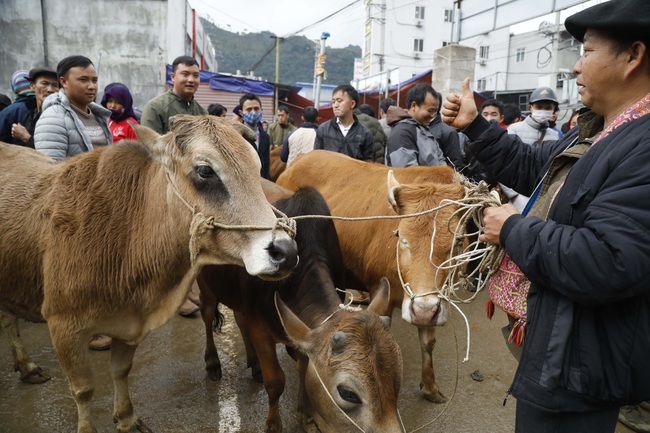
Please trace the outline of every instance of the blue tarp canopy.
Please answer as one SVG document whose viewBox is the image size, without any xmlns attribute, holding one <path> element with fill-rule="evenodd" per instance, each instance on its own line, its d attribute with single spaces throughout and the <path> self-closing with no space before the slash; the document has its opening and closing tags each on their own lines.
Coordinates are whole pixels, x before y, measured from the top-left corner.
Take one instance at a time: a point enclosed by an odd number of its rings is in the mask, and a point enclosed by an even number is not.
<svg viewBox="0 0 650 433">
<path fill-rule="evenodd" d="M 252 93 L 261 96 L 274 96 L 274 83 L 265 82 L 242 77 L 238 77 L 216 73 L 205 71 L 200 71 L 200 83 L 208 83 L 211 89 L 220 90 L 238 93 Z M 288 91 L 297 93 L 302 89 L 299 87 L 279 84 L 280 96 Z M 167 64 L 167 84 L 172 85 L 171 76 L 171 66 Z"/>
</svg>

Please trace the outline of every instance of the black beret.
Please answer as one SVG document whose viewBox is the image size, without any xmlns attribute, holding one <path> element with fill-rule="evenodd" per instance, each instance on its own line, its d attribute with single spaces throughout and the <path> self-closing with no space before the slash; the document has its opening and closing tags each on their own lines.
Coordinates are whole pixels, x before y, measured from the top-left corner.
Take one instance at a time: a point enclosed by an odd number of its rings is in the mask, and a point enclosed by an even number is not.
<svg viewBox="0 0 650 433">
<path fill-rule="evenodd" d="M 565 28 L 573 37 L 583 43 L 585 33 L 587 29 L 601 30 L 606 32 L 628 34 L 631 36 L 637 36 L 646 34 L 650 25 L 650 0 L 611 0 L 594 6 L 577 13 L 569 17 L 565 21 Z"/>
<path fill-rule="evenodd" d="M 34 68 L 30 70 L 29 75 L 29 79 L 30 83 L 35 81 L 37 77 L 41 76 L 45 76 L 52 77 L 55 81 L 57 78 L 57 72 L 49 68 L 43 67 L 37 67 L 39 68 Z"/>
</svg>

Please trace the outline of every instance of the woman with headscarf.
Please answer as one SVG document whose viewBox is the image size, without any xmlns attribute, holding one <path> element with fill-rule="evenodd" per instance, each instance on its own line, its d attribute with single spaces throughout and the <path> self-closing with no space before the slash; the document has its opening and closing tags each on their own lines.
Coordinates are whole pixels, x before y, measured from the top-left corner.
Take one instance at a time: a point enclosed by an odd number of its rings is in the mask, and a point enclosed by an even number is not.
<svg viewBox="0 0 650 433">
<path fill-rule="evenodd" d="M 136 116 L 133 110 L 133 98 L 128 88 L 121 84 L 116 84 L 105 90 L 105 92 L 102 98 L 101 105 L 110 110 L 111 114 L 108 124 L 113 138 L 113 143 L 118 143 L 119 141 L 127 139 L 132 140 L 138 140 L 137 136 L 130 123 L 137 124 Z"/>
</svg>

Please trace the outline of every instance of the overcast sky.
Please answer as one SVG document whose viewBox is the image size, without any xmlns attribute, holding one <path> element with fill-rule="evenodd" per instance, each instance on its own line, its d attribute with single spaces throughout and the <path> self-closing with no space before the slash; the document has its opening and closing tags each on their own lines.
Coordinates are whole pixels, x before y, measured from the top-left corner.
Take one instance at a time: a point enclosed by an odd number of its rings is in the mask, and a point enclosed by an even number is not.
<svg viewBox="0 0 650 433">
<path fill-rule="evenodd" d="M 279 36 L 291 35 L 309 25 L 311 27 L 298 33 L 314 40 L 319 40 L 323 31 L 331 34 L 327 41 L 328 46 L 337 48 L 346 46 L 351 44 L 361 46 L 363 37 L 363 2 L 350 0 L 305 1 L 287 0 L 248 0 L 242 1 L 232 0 L 215 2 L 210 0 L 189 0 L 190 5 L 194 8 L 200 16 L 208 17 L 220 27 L 233 32 L 258 32 L 267 30 Z M 312 26 L 316 22 L 343 8 L 351 3 L 355 3 L 343 11 L 328 19 Z"/>
<path fill-rule="evenodd" d="M 319 40 L 323 32 L 331 33 L 326 44 L 331 47 L 340 48 L 351 44 L 361 46 L 363 42 L 363 19 L 364 15 L 363 0 L 341 0 L 310 1 L 306 0 L 246 0 L 242 1 L 232 0 L 223 1 L 203 0 L 189 0 L 191 6 L 195 8 L 200 16 L 208 17 L 220 27 L 233 32 L 258 32 L 267 30 L 279 36 L 288 36 L 297 32 L 313 40 Z M 537 30 L 542 21 L 555 22 L 555 15 L 548 15 L 511 27 L 511 32 L 518 33 Z M 560 22 L 564 22 L 566 17 L 585 8 L 608 0 L 590 0 L 585 3 L 561 12 Z M 323 19 L 344 8 L 344 10 L 327 19 Z M 412 0 L 406 4 L 416 4 Z"/>
</svg>

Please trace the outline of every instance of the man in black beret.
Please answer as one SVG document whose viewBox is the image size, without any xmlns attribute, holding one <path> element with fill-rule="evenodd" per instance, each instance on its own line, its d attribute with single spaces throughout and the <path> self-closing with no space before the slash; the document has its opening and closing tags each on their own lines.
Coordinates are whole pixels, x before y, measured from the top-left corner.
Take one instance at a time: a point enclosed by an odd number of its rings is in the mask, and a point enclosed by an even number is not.
<svg viewBox="0 0 650 433">
<path fill-rule="evenodd" d="M 572 128 L 561 140 L 534 147 L 526 146 L 517 136 L 504 134 L 498 124 L 485 121 L 478 113 L 467 78 L 461 95 L 449 94 L 442 110 L 444 121 L 468 135 L 472 152 L 499 181 L 532 198 L 526 217 L 509 204 L 484 209 L 484 231 L 478 240 L 503 247 L 509 257 L 530 281 L 522 358 L 508 393 L 517 398 L 515 433 L 614 433 L 620 406 L 637 404 L 650 399 L 650 31 L 650 0 L 609 0 L 567 18 L 565 28 L 584 45 L 584 53 L 574 67 L 582 103 L 591 110 L 580 114 L 578 128 Z"/>
</svg>

